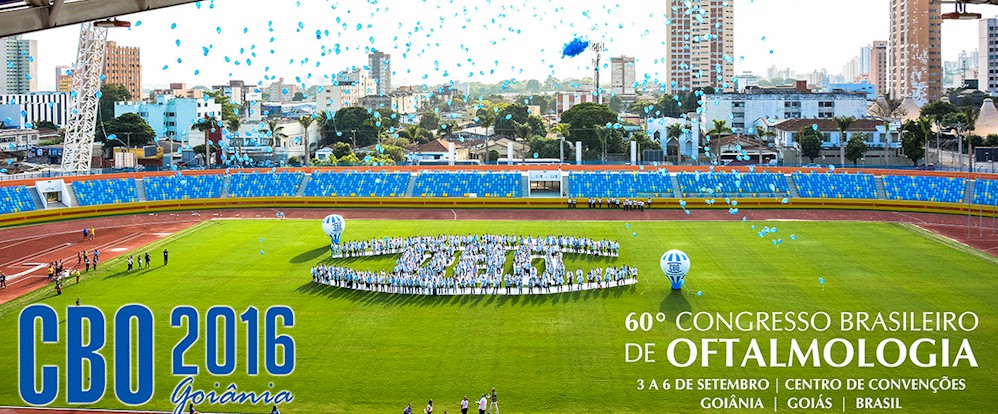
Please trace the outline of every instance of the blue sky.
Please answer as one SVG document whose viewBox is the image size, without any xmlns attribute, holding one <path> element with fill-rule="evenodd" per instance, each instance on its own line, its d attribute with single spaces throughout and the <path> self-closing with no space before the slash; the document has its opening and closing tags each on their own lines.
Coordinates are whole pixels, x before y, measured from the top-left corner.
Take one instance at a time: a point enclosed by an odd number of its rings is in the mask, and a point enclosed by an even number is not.
<svg viewBox="0 0 998 414">
<path fill-rule="evenodd" d="M 639 81 L 646 73 L 649 80 L 665 78 L 666 1 L 627 0 L 616 4 L 585 0 L 485 1 L 436 0 L 391 2 L 384 0 L 280 0 L 276 1 L 216 0 L 123 17 L 133 22 L 133 29 L 113 29 L 109 38 L 123 45 L 141 46 L 145 88 L 173 82 L 208 85 L 225 83 L 228 79 L 261 80 L 266 76 L 284 77 L 285 81 L 315 84 L 343 69 L 366 64 L 366 54 L 371 47 L 393 54 L 394 85 L 435 84 L 451 81 L 493 82 L 510 79 L 589 76 L 592 67 L 587 55 L 565 60 L 559 53 L 563 44 L 578 36 L 604 40 L 609 55 L 635 55 Z M 833 75 L 867 43 L 888 38 L 888 0 L 731 0 L 735 9 L 736 75 L 746 69 L 764 75 L 768 66 L 790 67 L 802 73 L 825 67 Z M 39 41 L 39 82 L 42 89 L 54 88 L 54 66 L 71 63 L 75 57 L 77 26 L 25 35 Z M 952 60 L 960 51 L 978 48 L 977 21 L 944 23 L 943 59 Z M 998 7 L 970 7 L 992 18 L 998 11 Z"/>
</svg>

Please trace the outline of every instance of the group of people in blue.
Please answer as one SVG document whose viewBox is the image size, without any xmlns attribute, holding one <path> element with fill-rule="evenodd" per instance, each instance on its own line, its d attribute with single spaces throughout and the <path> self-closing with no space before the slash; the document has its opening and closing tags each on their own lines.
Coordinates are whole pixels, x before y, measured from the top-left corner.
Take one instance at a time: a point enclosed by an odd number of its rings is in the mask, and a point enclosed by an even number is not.
<svg viewBox="0 0 998 414">
<path fill-rule="evenodd" d="M 427 295 L 477 295 L 494 294 L 517 295 L 551 293 L 618 286 L 635 283 L 637 279 L 637 268 L 630 266 L 610 267 L 585 271 L 581 269 L 567 270 L 563 260 L 563 254 L 579 254 L 610 257 L 619 255 L 619 243 L 611 240 L 597 240 L 567 236 L 548 236 L 544 237 L 497 235 L 453 235 L 449 236 L 424 236 L 404 238 L 386 238 L 363 241 L 346 242 L 333 249 L 333 258 L 341 258 L 401 254 L 392 271 L 357 270 L 347 267 L 321 264 L 311 269 L 313 282 L 343 288 L 400 294 Z M 532 264 L 535 259 L 544 259 L 544 270 L 539 272 Z M 506 269 L 507 254 L 510 250 L 514 254 L 511 269 Z M 447 270 L 452 264 L 454 270 L 448 274 Z M 455 257 L 459 252 L 460 257 L 455 264 Z"/>
</svg>

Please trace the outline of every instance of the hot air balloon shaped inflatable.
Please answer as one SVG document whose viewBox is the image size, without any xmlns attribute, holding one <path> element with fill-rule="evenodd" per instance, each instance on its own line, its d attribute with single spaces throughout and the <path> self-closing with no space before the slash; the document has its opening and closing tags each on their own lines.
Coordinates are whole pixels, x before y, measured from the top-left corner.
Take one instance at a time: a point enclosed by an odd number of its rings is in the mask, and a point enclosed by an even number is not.
<svg viewBox="0 0 998 414">
<path fill-rule="evenodd" d="M 685 252 L 678 250 L 670 250 L 661 255 L 660 264 L 662 270 L 669 279 L 673 290 L 681 290 L 684 280 L 690 269 L 691 264 L 689 256 Z"/>
</svg>

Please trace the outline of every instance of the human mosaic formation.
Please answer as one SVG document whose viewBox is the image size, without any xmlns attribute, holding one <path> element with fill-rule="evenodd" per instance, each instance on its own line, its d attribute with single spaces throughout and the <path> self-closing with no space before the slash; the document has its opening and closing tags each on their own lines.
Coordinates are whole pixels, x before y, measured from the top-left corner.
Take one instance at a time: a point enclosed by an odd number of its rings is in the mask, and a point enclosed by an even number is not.
<svg viewBox="0 0 998 414">
<path fill-rule="evenodd" d="M 352 258 L 400 254 L 392 271 L 371 271 L 321 264 L 311 269 L 313 283 L 349 289 L 398 294 L 421 295 L 516 295 L 547 294 L 624 286 L 637 283 L 638 268 L 631 266 L 597 268 L 586 271 L 582 269 L 568 270 L 562 256 L 569 254 L 605 257 L 619 257 L 619 242 L 568 236 L 549 236 L 543 237 L 500 235 L 446 235 L 402 238 L 387 238 L 347 242 L 332 246 L 332 258 Z M 534 260 L 543 260 L 544 264 L 542 271 L 532 265 Z M 507 269 L 507 252 L 512 252 L 512 265 Z"/>
</svg>

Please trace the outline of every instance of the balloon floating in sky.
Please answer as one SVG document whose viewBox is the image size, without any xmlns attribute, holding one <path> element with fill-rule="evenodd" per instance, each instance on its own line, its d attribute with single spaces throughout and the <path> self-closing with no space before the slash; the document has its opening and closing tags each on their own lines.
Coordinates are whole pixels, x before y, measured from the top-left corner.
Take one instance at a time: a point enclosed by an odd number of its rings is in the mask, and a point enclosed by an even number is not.
<svg viewBox="0 0 998 414">
<path fill-rule="evenodd" d="M 565 44 L 563 48 L 563 57 L 574 57 L 586 51 L 590 47 L 590 42 L 581 38 L 577 37 L 571 41 Z"/>
</svg>

